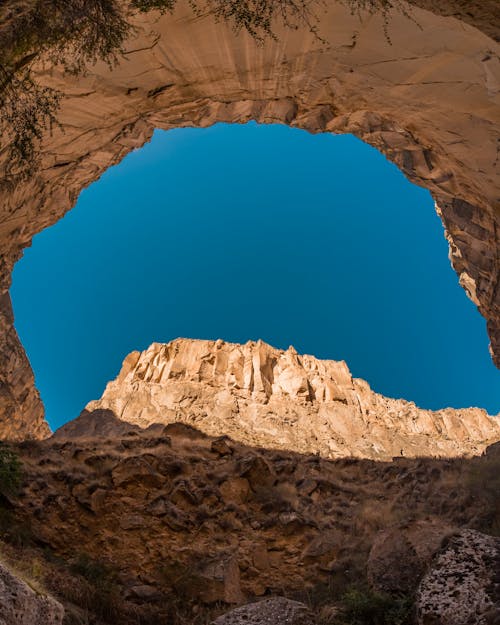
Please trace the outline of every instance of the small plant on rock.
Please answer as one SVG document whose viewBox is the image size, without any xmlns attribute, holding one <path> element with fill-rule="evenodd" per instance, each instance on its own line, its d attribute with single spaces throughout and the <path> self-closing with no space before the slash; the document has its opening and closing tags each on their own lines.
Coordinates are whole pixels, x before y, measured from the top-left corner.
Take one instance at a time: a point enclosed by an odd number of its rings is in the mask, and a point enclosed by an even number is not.
<svg viewBox="0 0 500 625">
<path fill-rule="evenodd" d="M 21 484 L 22 475 L 21 468 L 21 463 L 16 453 L 9 447 L 3 443 L 0 443 L 0 496 L 11 496 L 17 493 Z"/>
</svg>

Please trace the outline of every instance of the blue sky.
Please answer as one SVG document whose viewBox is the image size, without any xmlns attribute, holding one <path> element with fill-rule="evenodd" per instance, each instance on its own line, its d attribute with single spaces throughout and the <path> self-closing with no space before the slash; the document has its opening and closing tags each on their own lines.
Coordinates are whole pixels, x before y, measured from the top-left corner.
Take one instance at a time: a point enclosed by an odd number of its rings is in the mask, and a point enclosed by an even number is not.
<svg viewBox="0 0 500 625">
<path fill-rule="evenodd" d="M 37 235 L 14 271 L 12 291 L 17 328 L 30 359 L 52 429 L 77 416 L 87 402 L 100 397 L 107 381 L 115 377 L 127 352 L 181 336 L 242 342 L 260 338 L 281 349 L 293 344 L 298 351 L 326 358 L 346 360 L 354 376 L 366 379 L 377 392 L 410 400 L 425 408 L 480 406 L 495 414 L 500 411 L 500 373 L 490 361 L 485 322 L 462 290 L 449 263 L 447 245 L 429 193 L 413 185 L 377 151 L 352 136 L 315 135 L 277 125 L 263 126 L 252 124 L 156 132 L 151 143 L 131 154 L 80 195 L 77 207 L 52 227 Z"/>
</svg>

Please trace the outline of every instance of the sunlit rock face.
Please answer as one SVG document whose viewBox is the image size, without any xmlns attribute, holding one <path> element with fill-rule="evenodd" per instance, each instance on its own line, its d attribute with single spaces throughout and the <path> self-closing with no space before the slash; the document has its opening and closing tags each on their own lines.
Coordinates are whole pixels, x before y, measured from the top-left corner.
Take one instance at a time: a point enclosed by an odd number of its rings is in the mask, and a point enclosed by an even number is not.
<svg viewBox="0 0 500 625">
<path fill-rule="evenodd" d="M 459 410 L 447 409 L 434 412 L 420 409 L 406 401 L 387 398 L 372 391 L 366 381 L 352 377 L 346 364 L 299 354 L 291 347 L 285 351 L 276 349 L 260 341 L 243 345 L 214 341 L 178 339 L 167 344 L 153 344 L 144 353 L 133 352 L 126 358 L 117 380 L 108 384 L 101 399 L 87 404 L 87 412 L 101 409 L 110 410 L 120 419 L 145 428 L 155 423 L 183 422 L 213 436 L 228 435 L 235 440 L 256 447 L 292 450 L 302 453 L 316 453 L 328 458 L 347 456 L 387 459 L 396 456 L 452 456 L 481 453 L 487 444 L 500 439 L 500 421 L 477 408 Z"/>
<path fill-rule="evenodd" d="M 210 125 L 217 122 L 283 123 L 313 132 L 352 133 L 381 150 L 414 182 L 431 190 L 447 232 L 451 259 L 463 287 L 487 319 L 493 356 L 500 363 L 500 292 L 498 288 L 500 213 L 498 206 L 499 65 L 497 44 L 483 8 L 467 3 L 468 20 L 484 29 L 485 33 L 457 19 L 414 8 L 412 20 L 395 13 L 389 23 L 390 44 L 380 16 L 355 17 L 343 6 L 331 1 L 326 12 L 320 12 L 322 42 L 306 29 L 284 30 L 277 26 L 278 40 L 259 45 L 243 33 L 235 34 L 226 23 L 215 24 L 209 16 L 194 18 L 186 3 L 181 2 L 174 16 L 152 13 L 136 18 L 136 29 L 116 69 L 99 63 L 83 77 L 65 76 L 60 68 L 40 63 L 37 73 L 40 80 L 64 93 L 60 118 L 64 132 L 57 128 L 44 138 L 41 169 L 32 180 L 3 188 L 0 209 L 0 293 L 7 293 L 13 265 L 36 233 L 55 222 L 73 207 L 80 191 L 133 149 L 144 145 L 155 128 Z M 11 316 L 0 311 L 0 438 L 42 437 L 47 433 L 41 403 L 35 390 L 28 360 L 13 328 Z M 454 14 L 453 1 L 439 11 Z M 6 152 L 0 154 L 0 171 L 5 167 Z"/>
</svg>

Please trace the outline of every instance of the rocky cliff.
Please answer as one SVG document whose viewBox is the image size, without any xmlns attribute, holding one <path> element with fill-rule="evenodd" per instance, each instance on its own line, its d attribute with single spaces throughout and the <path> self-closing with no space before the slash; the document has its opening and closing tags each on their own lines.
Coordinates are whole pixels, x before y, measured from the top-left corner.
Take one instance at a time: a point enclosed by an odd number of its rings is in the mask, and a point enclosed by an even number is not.
<svg viewBox="0 0 500 625">
<path fill-rule="evenodd" d="M 183 422 L 213 436 L 227 435 L 240 442 L 254 446 L 318 454 L 327 458 L 346 456 L 374 458 L 391 458 L 395 456 L 455 456 L 481 453 L 487 445 L 500 439 L 500 420 L 477 408 L 432 411 L 420 409 L 411 402 L 385 397 L 371 390 L 367 382 L 353 378 L 345 362 L 318 359 L 308 355 L 299 355 L 292 346 L 286 351 L 276 349 L 261 341 L 241 345 L 217 341 L 178 339 L 167 344 L 154 343 L 144 353 L 132 352 L 125 360 L 118 378 L 108 384 L 101 399 L 89 403 L 86 409 L 90 412 L 100 409 L 111 410 L 119 419 L 144 427 L 157 423 Z M 61 430 L 68 433 L 78 428 L 78 423 L 70 423 Z"/>
<path fill-rule="evenodd" d="M 184 126 L 206 126 L 218 122 L 242 122 L 281 123 L 315 132 L 352 133 L 379 149 L 413 181 L 431 190 L 447 232 L 451 260 L 464 288 L 487 320 L 495 362 L 500 359 L 499 214 L 498 202 L 499 50 L 494 17 L 498 4 L 442 0 L 437 3 L 421 0 L 417 3 L 432 10 L 414 8 L 412 21 L 398 12 L 390 17 L 388 42 L 382 16 L 354 15 L 342 3 L 330 2 L 321 17 L 322 43 L 304 27 L 294 31 L 277 28 L 278 39 L 262 45 L 205 15 L 194 17 L 186 2 L 181 2 L 173 16 L 152 13 L 135 17 L 135 29 L 116 68 L 99 63 L 77 79 L 46 62 L 37 65 L 36 78 L 62 93 L 60 121 L 63 126 L 44 136 L 41 167 L 35 177 L 3 188 L 0 212 L 0 293 L 7 295 L 13 265 L 36 233 L 55 222 L 74 206 L 79 192 L 133 149 L 144 145 L 156 127 L 166 129 Z M 12 325 L 11 316 L 0 311 L 0 438 L 42 437 L 47 433 L 29 364 Z M 5 172 L 7 154 L 5 150 L 0 153 L 0 177 Z"/>
</svg>

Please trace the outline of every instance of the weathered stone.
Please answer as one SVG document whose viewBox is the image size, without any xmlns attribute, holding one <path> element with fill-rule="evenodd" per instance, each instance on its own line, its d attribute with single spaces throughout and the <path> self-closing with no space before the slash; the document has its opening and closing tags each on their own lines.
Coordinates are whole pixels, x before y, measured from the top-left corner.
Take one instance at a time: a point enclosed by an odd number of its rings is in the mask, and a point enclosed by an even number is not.
<svg viewBox="0 0 500 625">
<path fill-rule="evenodd" d="M 227 439 L 228 438 L 224 436 L 218 438 L 212 442 L 211 447 L 211 451 L 218 454 L 222 456 L 231 455 L 233 451 L 229 445 Z"/>
<path fill-rule="evenodd" d="M 134 597 L 143 601 L 155 601 L 161 598 L 161 594 L 156 587 L 148 585 L 138 585 L 130 588 L 129 594 Z"/>
<path fill-rule="evenodd" d="M 133 366 L 128 356 L 118 378 L 108 384 L 101 399 L 90 403 L 74 427 L 81 435 L 85 435 L 85 421 L 90 415 L 114 413 L 118 421 L 127 422 L 124 428 L 163 423 L 171 433 L 194 440 L 204 436 L 199 430 L 213 436 L 229 435 L 233 439 L 257 447 L 291 449 L 303 453 L 316 453 L 329 458 L 348 456 L 391 459 L 403 450 L 405 456 L 457 456 L 481 453 L 487 445 L 500 439 L 500 420 L 479 409 L 447 409 L 432 411 L 420 409 L 410 402 L 387 398 L 372 391 L 365 381 L 352 378 L 346 363 L 316 359 L 312 356 L 300 355 L 292 348 L 285 351 L 276 349 L 260 341 L 241 345 L 215 341 L 178 339 L 167 344 L 154 343 L 143 354 L 134 353 Z M 254 491 L 271 486 L 276 479 L 268 464 L 256 453 L 239 462 L 239 475 L 247 480 Z M 144 463 L 135 470 L 123 464 L 112 473 L 115 484 L 134 479 L 153 479 L 153 470 Z M 210 449 L 225 457 L 231 449 L 225 439 L 219 438 L 210 444 Z M 309 479 L 301 485 L 302 492 L 309 495 L 318 484 Z M 90 419 L 90 433 L 97 432 L 96 418 Z M 106 417 L 104 428 L 108 432 L 110 419 Z"/>
<path fill-rule="evenodd" d="M 204 127 L 219 122 L 283 123 L 313 132 L 352 133 L 381 151 L 413 181 L 431 191 L 446 229 L 452 263 L 464 288 L 487 320 L 493 356 L 500 363 L 499 235 L 500 231 L 498 146 L 499 106 L 498 43 L 480 31 L 446 14 L 460 17 L 490 33 L 499 32 L 493 18 L 499 3 L 417 0 L 431 11 L 414 8 L 412 18 L 395 12 L 389 20 L 390 45 L 380 15 L 360 20 L 343 2 L 326 3 L 327 11 L 321 14 L 320 34 L 329 44 L 324 44 L 305 27 L 286 32 L 276 24 L 277 39 L 259 46 L 253 39 L 222 22 L 214 24 L 210 16 L 193 18 L 187 2 L 180 2 L 174 16 L 153 13 L 137 16 L 132 38 L 126 43 L 123 61 L 114 69 L 101 62 L 77 78 L 43 62 L 33 68 L 35 78 L 63 92 L 60 119 L 64 129 L 55 128 L 44 137 L 41 166 L 35 178 L 2 190 L 0 223 L 0 438 L 19 439 L 49 435 L 27 357 L 15 332 L 7 293 L 13 266 L 36 233 L 60 219 L 75 203 L 79 192 L 132 150 L 143 145 L 157 128 Z M 293 378 L 291 387 L 282 379 L 285 389 L 305 403 L 311 398 L 303 380 Z M 344 401 L 335 384 L 328 386 L 328 400 Z M 265 384 L 257 377 L 254 392 L 266 393 Z M 0 171 L 5 170 L 8 149 L 0 154 Z M 136 354 L 132 355 L 128 366 L 134 369 Z"/>
<path fill-rule="evenodd" d="M 33 589 L 15 575 L 4 565 L 0 563 L 0 625 L 61 625 L 64 617 L 64 609 L 56 600 L 51 597 Z"/>
<path fill-rule="evenodd" d="M 223 482 L 219 487 L 223 500 L 227 503 L 238 503 L 236 504 L 244 503 L 247 499 L 250 493 L 250 485 L 247 479 L 238 477 L 231 477 Z"/>
<path fill-rule="evenodd" d="M 131 458 L 117 465 L 112 471 L 112 478 L 114 486 L 123 486 L 129 484 L 140 484 L 160 487 L 163 482 L 163 477 L 153 469 L 145 459 L 141 458 Z"/>
<path fill-rule="evenodd" d="M 444 539 L 452 533 L 453 528 L 438 521 L 418 521 L 410 524 L 381 531 L 373 543 L 367 563 L 367 576 L 371 587 L 378 592 L 393 594 L 401 594 L 413 595 L 423 575 L 428 568 L 434 555 L 439 549 Z"/>
<path fill-rule="evenodd" d="M 235 554 L 223 554 L 213 558 L 206 562 L 201 562 L 191 573 L 187 585 L 187 589 L 191 595 L 206 603 L 215 603 L 221 601 L 232 604 L 238 604 L 242 602 L 244 598 L 240 584 L 240 576 L 237 558 Z"/>
<path fill-rule="evenodd" d="M 146 519 L 142 515 L 136 514 L 128 514 L 121 517 L 120 522 L 120 528 L 123 530 L 131 530 L 144 528 L 147 524 Z"/>
<path fill-rule="evenodd" d="M 417 625 L 495 625 L 500 622 L 500 538 L 489 536 L 476 531 L 467 529 L 452 537 L 440 553 L 432 567 L 422 580 L 417 595 Z"/>
<path fill-rule="evenodd" d="M 218 618 L 213 623 L 213 625 L 314 625 L 315 620 L 313 615 L 308 608 L 304 604 L 281 597 L 266 599 L 237 608 Z"/>
</svg>

